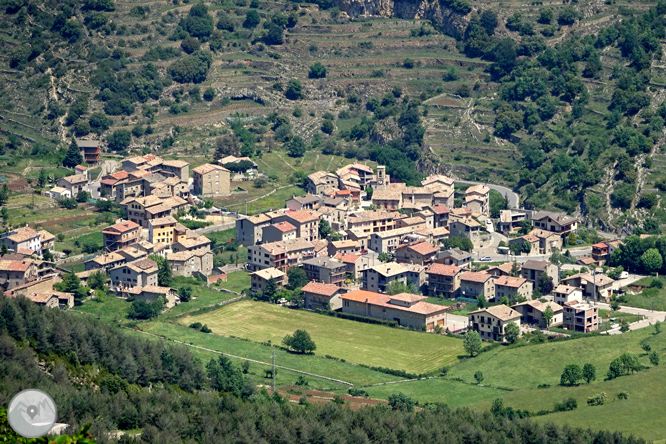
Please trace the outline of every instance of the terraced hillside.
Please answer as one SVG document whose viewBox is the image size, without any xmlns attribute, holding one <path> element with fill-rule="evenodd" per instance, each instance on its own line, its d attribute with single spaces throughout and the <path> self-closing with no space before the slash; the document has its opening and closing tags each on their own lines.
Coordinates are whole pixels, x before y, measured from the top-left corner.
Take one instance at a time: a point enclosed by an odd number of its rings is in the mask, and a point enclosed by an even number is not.
<svg viewBox="0 0 666 444">
<path fill-rule="evenodd" d="M 520 191 L 529 207 L 562 209 L 586 217 L 589 223 L 606 228 L 657 230 L 666 219 L 661 203 L 666 184 L 661 175 L 664 106 L 666 75 L 661 61 L 664 32 L 663 7 L 647 2 L 485 2 L 397 3 L 335 1 L 316 4 L 246 0 L 204 2 L 87 0 L 81 4 L 40 0 L 4 0 L 0 24 L 1 54 L 0 137 L 4 142 L 1 160 L 10 166 L 19 157 L 49 157 L 57 164 L 72 137 L 94 137 L 107 142 L 109 154 L 149 150 L 202 163 L 217 155 L 239 152 L 259 158 L 266 153 L 289 151 L 294 139 L 303 138 L 306 150 L 353 159 L 382 161 L 396 179 L 417 183 L 420 174 L 442 171 L 466 178 L 505 183 Z M 289 184 L 272 175 L 274 188 Z"/>
</svg>

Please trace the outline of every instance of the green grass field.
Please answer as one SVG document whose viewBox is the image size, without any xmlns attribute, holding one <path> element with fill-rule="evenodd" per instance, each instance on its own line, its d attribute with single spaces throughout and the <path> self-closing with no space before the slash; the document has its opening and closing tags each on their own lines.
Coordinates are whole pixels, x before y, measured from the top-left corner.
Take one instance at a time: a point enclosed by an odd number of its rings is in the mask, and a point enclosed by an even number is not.
<svg viewBox="0 0 666 444">
<path fill-rule="evenodd" d="M 499 347 L 484 353 L 473 359 L 467 360 L 452 368 L 448 375 L 452 378 L 460 378 L 468 383 L 474 381 L 474 373 L 479 369 L 485 377 L 484 384 L 519 389 L 537 388 L 539 384 L 548 384 L 552 386 L 559 384 L 561 373 L 566 365 L 591 363 L 595 365 L 599 374 L 605 374 L 611 361 L 625 352 L 631 352 L 640 355 L 644 354 L 640 343 L 643 339 L 655 350 L 662 352 L 666 346 L 666 334 L 653 335 L 654 328 L 647 328 L 614 336 L 602 335 L 572 340 L 539 344 L 513 348 Z M 647 357 L 641 356 L 641 363 L 650 366 Z"/>
<path fill-rule="evenodd" d="M 243 290 L 250 288 L 251 283 L 250 280 L 250 274 L 245 271 L 238 271 L 227 274 L 227 282 L 220 282 L 218 285 L 216 282 L 216 286 L 239 293 Z"/>
<path fill-rule="evenodd" d="M 85 302 L 81 305 L 74 308 L 76 310 L 96 315 L 102 320 L 114 323 L 127 320 L 127 315 L 130 305 L 130 303 L 123 299 L 110 295 L 105 297 L 104 297 L 102 301 L 95 299 L 91 299 Z"/>
<path fill-rule="evenodd" d="M 290 353 L 284 350 L 249 341 L 212 334 L 205 334 L 183 325 L 156 321 L 140 324 L 140 328 L 144 331 L 206 348 L 231 354 L 237 356 L 256 360 L 267 363 L 271 361 L 271 352 L 276 351 L 276 364 L 318 375 L 329 377 L 351 383 L 355 385 L 366 385 L 399 380 L 401 378 L 379 372 L 360 366 L 314 355 L 302 355 Z M 324 381 L 317 387 L 331 387 L 328 382 Z M 192 317 L 186 317 L 187 325 L 196 320 Z"/>
<path fill-rule="evenodd" d="M 317 345 L 316 354 L 334 356 L 350 362 L 398 369 L 414 373 L 422 373 L 433 372 L 458 361 L 458 356 L 464 354 L 462 340 L 446 337 L 362 323 L 293 310 L 269 304 L 250 301 L 242 301 L 202 315 L 180 318 L 179 322 L 184 325 L 197 321 L 208 325 L 216 335 L 235 336 L 259 342 L 271 341 L 279 345 L 284 336 L 292 333 L 297 329 L 306 329 Z"/>
<path fill-rule="evenodd" d="M 627 293 L 622 297 L 627 301 L 620 303 L 624 305 L 655 310 L 666 310 L 666 288 L 662 287 L 663 288 L 646 288 L 643 292 L 636 294 L 631 294 Z M 662 277 L 655 278 L 651 277 L 647 277 L 633 283 L 632 286 L 643 287 L 650 287 L 652 281 L 656 279 L 663 284 L 666 284 L 666 279 Z"/>
</svg>

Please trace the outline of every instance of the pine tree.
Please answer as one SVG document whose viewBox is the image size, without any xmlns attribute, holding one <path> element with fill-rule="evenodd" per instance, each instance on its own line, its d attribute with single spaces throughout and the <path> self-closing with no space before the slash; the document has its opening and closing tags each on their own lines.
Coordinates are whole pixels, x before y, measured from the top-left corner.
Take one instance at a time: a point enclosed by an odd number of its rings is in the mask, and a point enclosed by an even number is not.
<svg viewBox="0 0 666 444">
<path fill-rule="evenodd" d="M 70 145 L 63 161 L 63 166 L 70 168 L 72 168 L 82 163 L 83 162 L 83 158 L 81 154 L 80 150 L 75 140 L 73 139 Z"/>
</svg>

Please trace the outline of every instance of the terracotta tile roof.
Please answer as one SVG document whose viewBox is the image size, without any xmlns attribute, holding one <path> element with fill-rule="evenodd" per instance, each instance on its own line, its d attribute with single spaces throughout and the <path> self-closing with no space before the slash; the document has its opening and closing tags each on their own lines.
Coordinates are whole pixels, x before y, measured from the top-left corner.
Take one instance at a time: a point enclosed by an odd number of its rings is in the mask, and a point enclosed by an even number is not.
<svg viewBox="0 0 666 444">
<path fill-rule="evenodd" d="M 434 245 L 424 241 L 414 245 L 409 246 L 408 248 L 424 256 L 429 255 L 435 254 L 440 249 Z"/>
<path fill-rule="evenodd" d="M 296 239 L 292 240 L 272 242 L 263 244 L 257 246 L 265 251 L 270 254 L 274 255 L 288 253 L 301 250 L 314 249 L 314 245 L 310 242 L 306 241 L 302 239 Z"/>
<path fill-rule="evenodd" d="M 588 282 L 594 284 L 596 282 L 596 286 L 605 286 L 613 283 L 615 281 L 607 276 L 603 274 L 596 274 L 596 281 L 594 276 L 588 273 L 580 273 L 561 280 L 565 282 L 576 279 L 580 279 Z"/>
<path fill-rule="evenodd" d="M 29 256 L 33 255 L 36 252 L 31 249 L 27 248 L 18 248 L 17 251 L 17 253 L 22 255 Z"/>
<path fill-rule="evenodd" d="M 546 310 L 547 307 L 550 307 L 554 313 L 564 310 L 562 306 L 552 301 L 542 302 L 538 300 L 530 300 L 522 303 L 516 304 L 512 306 L 512 308 L 526 305 L 532 307 L 538 311 L 542 313 Z"/>
<path fill-rule="evenodd" d="M 563 212 L 559 212 L 539 211 L 532 216 L 532 220 L 541 220 L 547 217 L 551 219 L 561 225 L 567 225 L 578 221 L 578 219 L 574 217 L 570 216 Z"/>
<path fill-rule="evenodd" d="M 40 237 L 40 233 L 29 227 L 22 227 L 10 232 L 7 235 L 3 235 L 2 238 L 6 238 L 16 243 L 27 241 L 27 240 Z"/>
<path fill-rule="evenodd" d="M 408 271 L 406 264 L 401 264 L 393 262 L 386 262 L 388 263 L 383 263 L 375 266 L 370 269 L 386 277 L 391 276 L 397 275 Z"/>
<path fill-rule="evenodd" d="M 466 281 L 479 283 L 483 283 L 494 277 L 488 273 L 482 272 L 466 272 L 461 275 L 461 281 Z"/>
<path fill-rule="evenodd" d="M 229 170 L 223 167 L 218 165 L 208 164 L 204 164 L 194 169 L 193 168 L 193 172 L 200 175 L 204 175 L 216 170 L 227 172 L 229 172 Z"/>
<path fill-rule="evenodd" d="M 87 183 L 88 179 L 85 176 L 81 175 L 70 175 L 72 176 L 67 176 L 60 179 L 61 180 L 71 184 L 77 184 L 85 182 Z"/>
<path fill-rule="evenodd" d="M 124 221 L 108 227 L 101 232 L 111 234 L 123 233 L 140 228 L 140 226 L 134 222 L 130 221 Z"/>
<path fill-rule="evenodd" d="M 113 252 L 108 254 L 96 257 L 90 261 L 103 266 L 106 265 L 125 260 L 125 257 L 116 252 Z"/>
<path fill-rule="evenodd" d="M 573 291 L 578 290 L 582 290 L 578 287 L 561 284 L 554 289 L 554 293 L 567 294 L 567 295 L 572 293 Z"/>
<path fill-rule="evenodd" d="M 175 290 L 170 287 L 166 287 L 150 285 L 141 287 L 137 286 L 133 287 L 128 293 L 135 294 L 150 293 L 154 293 L 167 295 Z"/>
<path fill-rule="evenodd" d="M 162 161 L 162 165 L 163 165 L 176 168 L 182 168 L 189 165 L 190 164 L 186 162 L 181 160 L 166 160 Z"/>
<path fill-rule="evenodd" d="M 503 286 L 515 288 L 518 288 L 527 282 L 527 279 L 518 277 L 508 276 L 501 276 L 495 280 L 495 286 Z"/>
<path fill-rule="evenodd" d="M 597 262 L 596 261 L 596 260 L 590 257 L 586 258 L 582 258 L 578 260 L 580 262 L 585 265 L 591 265 Z"/>
<path fill-rule="evenodd" d="M 34 262 L 27 260 L 19 261 L 5 260 L 0 259 L 0 271 L 21 272 L 26 272 Z"/>
<path fill-rule="evenodd" d="M 174 217 L 170 216 L 165 216 L 165 217 L 153 219 L 148 222 L 154 227 L 168 225 L 177 223 L 177 221 Z"/>
<path fill-rule="evenodd" d="M 407 302 L 411 302 L 412 303 L 422 301 L 427 299 L 427 297 L 421 295 L 417 295 L 409 293 L 402 293 L 394 295 L 391 296 L 391 300 L 395 300 Z"/>
<path fill-rule="evenodd" d="M 464 269 L 452 265 L 448 265 L 437 263 L 433 263 L 427 271 L 428 274 L 447 276 L 452 277 L 459 273 Z"/>
<path fill-rule="evenodd" d="M 390 301 L 394 296 L 371 292 L 363 290 L 357 290 L 339 296 L 344 300 L 366 303 L 379 306 L 422 315 L 429 316 L 437 315 L 450 310 L 450 307 L 446 307 L 441 305 L 427 303 L 422 301 L 416 303 L 410 307 L 403 306 L 392 303 Z"/>
<path fill-rule="evenodd" d="M 257 271 L 253 273 L 252 274 L 262 278 L 262 279 L 267 280 L 273 278 L 273 279 L 285 276 L 285 273 L 278 269 L 271 267 L 272 268 L 268 268 Z"/>
<path fill-rule="evenodd" d="M 56 236 L 45 230 L 41 230 L 37 233 L 39 233 L 41 242 L 44 243 L 48 242 L 55 239 L 57 237 Z"/>
<path fill-rule="evenodd" d="M 404 228 L 399 228 L 385 231 L 381 232 L 373 233 L 371 235 L 382 239 L 387 238 L 409 234 L 414 232 L 414 227 L 402 227 Z"/>
<path fill-rule="evenodd" d="M 110 177 L 117 180 L 122 180 L 128 178 L 129 174 L 129 173 L 125 171 L 121 171 L 119 172 L 113 173 L 108 176 Z"/>
<path fill-rule="evenodd" d="M 531 260 L 529 260 L 524 263 L 523 262 L 522 268 L 525 269 L 544 271 L 548 268 L 547 267 L 551 265 L 551 263 L 547 261 Z"/>
<path fill-rule="evenodd" d="M 300 223 L 305 223 L 315 221 L 320 219 L 320 215 L 317 211 L 311 210 L 299 210 L 301 211 L 296 211 L 288 213 L 287 214 L 288 217 Z"/>
<path fill-rule="evenodd" d="M 361 243 L 360 241 L 348 240 L 342 240 L 340 241 L 332 241 L 331 244 L 337 249 L 353 248 L 357 248 L 360 249 L 361 247 Z"/>
<path fill-rule="evenodd" d="M 341 299 L 346 300 L 358 302 L 371 302 L 378 298 L 385 296 L 379 293 L 372 292 L 364 290 L 357 290 L 341 295 Z"/>
<path fill-rule="evenodd" d="M 148 258 L 143 259 L 128 263 L 126 266 L 138 272 L 148 272 L 157 271 L 158 267 L 156 262 Z"/>
<path fill-rule="evenodd" d="M 288 222 L 284 221 L 272 225 L 272 227 L 274 227 L 283 233 L 296 230 L 296 227 L 290 223 Z"/>
<path fill-rule="evenodd" d="M 557 233 L 541 229 L 532 229 L 528 234 L 528 235 L 532 235 L 537 237 L 538 238 L 542 238 L 546 239 L 553 236 L 559 236 L 559 234 Z"/>
<path fill-rule="evenodd" d="M 348 217 L 348 221 L 352 223 L 364 222 L 368 222 L 381 220 L 388 219 L 395 219 L 399 217 L 400 213 L 391 211 L 391 212 L 383 210 L 374 210 L 370 211 L 365 211 L 357 212 Z"/>
<path fill-rule="evenodd" d="M 193 236 L 188 236 L 183 239 L 179 239 L 177 243 L 181 245 L 187 249 L 192 249 L 205 246 L 211 243 L 210 239 L 205 236 L 201 235 L 195 235 Z"/>
<path fill-rule="evenodd" d="M 594 244 L 590 247 L 595 248 L 608 248 L 608 245 L 604 242 L 600 242 L 595 244 Z"/>
<path fill-rule="evenodd" d="M 484 195 L 489 193 L 490 189 L 487 185 L 483 184 L 478 184 L 480 185 L 475 185 L 470 187 L 466 190 L 466 194 L 470 194 L 474 193 Z"/>
<path fill-rule="evenodd" d="M 362 255 L 346 254 L 339 254 L 335 256 L 339 259 L 344 263 L 356 263 L 361 256 Z"/>
<path fill-rule="evenodd" d="M 340 287 L 333 284 L 328 284 L 312 281 L 305 285 L 302 289 L 302 291 L 315 294 L 320 295 L 331 297 L 340 291 Z"/>
<path fill-rule="evenodd" d="M 372 197 L 372 201 L 393 200 L 402 200 L 402 189 L 389 188 L 387 189 L 378 189 L 373 192 Z"/>
<path fill-rule="evenodd" d="M 468 313 L 468 315 L 482 313 L 487 313 L 503 321 L 507 321 L 522 317 L 520 313 L 505 305 L 501 304 L 499 305 L 493 306 L 479 310 Z"/>
<path fill-rule="evenodd" d="M 500 265 L 493 267 L 488 270 L 489 271 L 493 269 L 497 269 L 504 273 L 509 274 L 510 274 L 513 268 L 513 264 L 511 262 L 507 262 Z"/>
<path fill-rule="evenodd" d="M 444 175 L 432 175 L 425 178 L 427 179 L 422 180 L 422 185 L 426 186 L 430 184 L 439 182 L 440 183 L 446 184 L 452 186 L 454 183 L 454 179 Z"/>
<path fill-rule="evenodd" d="M 315 252 L 319 252 L 323 250 L 328 248 L 329 241 L 320 239 L 318 240 L 314 240 L 310 242 L 313 246 Z"/>
</svg>

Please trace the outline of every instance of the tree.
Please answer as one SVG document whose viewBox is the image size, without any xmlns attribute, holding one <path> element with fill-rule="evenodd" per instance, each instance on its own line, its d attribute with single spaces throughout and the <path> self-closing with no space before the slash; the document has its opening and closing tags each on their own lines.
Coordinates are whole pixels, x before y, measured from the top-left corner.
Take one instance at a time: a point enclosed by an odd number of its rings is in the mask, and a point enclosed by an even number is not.
<svg viewBox="0 0 666 444">
<path fill-rule="evenodd" d="M 200 41 L 193 37 L 189 36 L 187 37 L 181 41 L 181 47 L 186 54 L 191 54 L 196 51 L 200 50 Z"/>
<path fill-rule="evenodd" d="M 331 227 L 329 222 L 325 219 L 321 219 L 319 223 L 319 235 L 321 239 L 327 239 L 331 233 Z"/>
<path fill-rule="evenodd" d="M 378 254 L 378 260 L 383 263 L 390 262 L 393 260 L 393 255 L 390 253 L 386 252 L 382 252 Z"/>
<path fill-rule="evenodd" d="M 277 284 L 274 278 L 271 277 L 267 282 L 265 287 L 263 291 L 263 297 L 267 299 L 272 302 L 276 301 L 277 291 Z"/>
<path fill-rule="evenodd" d="M 288 288 L 293 290 L 297 288 L 301 288 L 306 285 L 310 281 L 307 277 L 306 273 L 302 268 L 298 267 L 290 267 L 287 273 L 288 283 Z"/>
<path fill-rule="evenodd" d="M 404 394 L 401 392 L 397 394 L 391 394 L 388 399 L 389 405 L 393 410 L 397 410 L 406 412 L 410 412 L 414 411 L 415 401 L 411 398 Z"/>
<path fill-rule="evenodd" d="M 171 286 L 172 272 L 171 268 L 168 262 L 164 257 L 157 255 L 151 255 L 150 258 L 157 263 L 158 267 L 158 285 L 166 287 Z"/>
<path fill-rule="evenodd" d="M 203 96 L 204 100 L 210 102 L 214 99 L 216 93 L 214 88 L 210 87 L 209 87 L 204 91 Z"/>
<path fill-rule="evenodd" d="M 114 151 L 122 151 L 126 150 L 129 146 L 131 141 L 131 134 L 129 130 L 120 129 L 115 131 L 107 137 L 107 143 L 109 148 Z"/>
<path fill-rule="evenodd" d="M 505 332 L 504 337 L 506 341 L 510 344 L 512 344 L 516 342 L 520 335 L 520 328 L 514 321 L 504 327 Z"/>
<path fill-rule="evenodd" d="M 554 316 L 554 313 L 552 309 L 549 304 L 544 311 L 542 315 L 544 321 L 545 321 L 547 328 L 549 328 L 551 323 Z"/>
<path fill-rule="evenodd" d="M 253 29 L 260 23 L 261 19 L 257 10 L 255 9 L 250 9 L 247 13 L 245 19 L 243 23 L 243 27 L 250 29 Z"/>
<path fill-rule="evenodd" d="M 178 296 L 179 296 L 181 302 L 188 302 L 191 300 L 192 296 L 192 288 L 189 286 L 184 286 L 179 288 L 178 292 Z"/>
<path fill-rule="evenodd" d="M 656 321 L 654 325 L 655 329 L 655 334 L 659 334 L 660 333 L 662 329 L 662 325 L 660 321 Z"/>
<path fill-rule="evenodd" d="M 310 66 L 308 77 L 312 79 L 318 79 L 325 78 L 327 73 L 326 69 L 320 62 L 316 62 L 314 65 Z"/>
<path fill-rule="evenodd" d="M 640 262 L 643 267 L 647 273 L 653 273 L 660 270 L 663 264 L 663 259 L 659 251 L 655 248 L 649 248 L 640 258 Z"/>
<path fill-rule="evenodd" d="M 406 284 L 398 280 L 393 280 L 386 285 L 385 292 L 388 295 L 395 295 L 403 293 L 418 294 L 419 290 L 414 283 L 410 281 L 408 284 Z"/>
<path fill-rule="evenodd" d="M 472 357 L 476 356 L 480 353 L 482 346 L 482 341 L 479 335 L 479 333 L 474 330 L 470 330 L 465 334 L 464 341 L 463 345 L 466 352 Z"/>
<path fill-rule="evenodd" d="M 302 85 L 300 81 L 296 79 L 291 79 L 289 82 L 285 91 L 285 97 L 290 100 L 298 100 L 303 98 L 303 89 Z"/>
<path fill-rule="evenodd" d="M 90 288 L 97 290 L 104 290 L 106 286 L 107 275 L 101 271 L 89 275 L 87 283 Z"/>
<path fill-rule="evenodd" d="M 486 299 L 484 295 L 482 294 L 480 294 L 476 297 L 478 309 L 479 308 L 485 308 L 488 304 Z"/>
<path fill-rule="evenodd" d="M 230 18 L 227 13 L 222 10 L 218 13 L 218 21 L 216 25 L 217 29 L 225 31 L 233 32 L 235 28 L 233 21 Z"/>
<path fill-rule="evenodd" d="M 474 377 L 477 383 L 477 384 L 481 384 L 484 379 L 483 373 L 479 370 L 476 373 L 475 371 Z"/>
<path fill-rule="evenodd" d="M 588 363 L 583 366 L 582 371 L 582 377 L 588 384 L 592 381 L 596 379 L 596 367 L 592 364 Z"/>
<path fill-rule="evenodd" d="M 177 60 L 169 66 L 167 71 L 173 80 L 179 83 L 201 83 L 205 81 L 212 62 L 212 56 L 210 52 L 200 50 Z"/>
<path fill-rule="evenodd" d="M 322 124 L 321 129 L 322 132 L 326 134 L 332 134 L 335 130 L 335 126 L 332 120 L 326 119 L 325 119 Z"/>
<path fill-rule="evenodd" d="M 582 370 L 580 366 L 576 364 L 571 364 L 566 366 L 561 376 L 560 384 L 563 385 L 569 385 L 569 386 L 577 384 L 579 380 L 583 379 L 583 374 Z"/>
<path fill-rule="evenodd" d="M 289 144 L 287 151 L 289 156 L 294 157 L 303 157 L 307 149 L 304 140 L 299 136 L 295 136 Z"/>
<path fill-rule="evenodd" d="M 489 10 L 484 10 L 481 14 L 479 18 L 479 23 L 483 28 L 488 36 L 492 36 L 494 33 L 494 31 L 498 24 L 497 14 L 493 10 L 487 9 Z"/>
<path fill-rule="evenodd" d="M 284 42 L 284 31 L 282 27 L 277 25 L 273 23 L 270 23 L 266 34 L 264 38 L 265 43 L 269 45 L 282 45 Z"/>
<path fill-rule="evenodd" d="M 282 343 L 287 347 L 298 353 L 304 354 L 313 352 L 316 348 L 316 344 L 311 338 L 307 331 L 301 329 L 297 329 L 293 335 L 286 335 L 283 339 Z"/>
<path fill-rule="evenodd" d="M 658 366 L 660 361 L 660 357 L 658 352 L 656 351 L 651 351 L 649 354 L 649 359 L 650 363 L 654 366 Z"/>
<path fill-rule="evenodd" d="M 540 275 L 537 286 L 541 294 L 545 295 L 550 294 L 553 290 L 554 286 L 553 279 L 544 272 Z"/>
<path fill-rule="evenodd" d="M 83 157 L 80 149 L 77 144 L 75 140 L 73 139 L 65 155 L 63 162 L 63 166 L 68 168 L 72 168 L 83 163 Z"/>
</svg>

